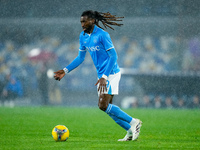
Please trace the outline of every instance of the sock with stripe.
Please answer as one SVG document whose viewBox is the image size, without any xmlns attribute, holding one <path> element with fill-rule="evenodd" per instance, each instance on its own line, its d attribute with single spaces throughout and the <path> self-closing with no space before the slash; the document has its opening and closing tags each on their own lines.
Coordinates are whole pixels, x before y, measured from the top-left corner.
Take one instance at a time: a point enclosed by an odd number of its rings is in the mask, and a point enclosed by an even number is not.
<svg viewBox="0 0 200 150">
<path fill-rule="evenodd" d="M 132 134 L 132 131 L 130 129 L 131 127 L 131 125 L 125 121 L 121 119 L 120 119 L 117 117 L 111 114 L 108 114 L 114 121 L 128 132 L 130 130 L 131 132 Z"/>
<path fill-rule="evenodd" d="M 123 111 L 117 106 L 112 104 L 109 104 L 105 112 L 118 124 L 122 127 L 128 131 L 130 128 L 131 127 L 130 124 L 133 118 Z"/>
</svg>

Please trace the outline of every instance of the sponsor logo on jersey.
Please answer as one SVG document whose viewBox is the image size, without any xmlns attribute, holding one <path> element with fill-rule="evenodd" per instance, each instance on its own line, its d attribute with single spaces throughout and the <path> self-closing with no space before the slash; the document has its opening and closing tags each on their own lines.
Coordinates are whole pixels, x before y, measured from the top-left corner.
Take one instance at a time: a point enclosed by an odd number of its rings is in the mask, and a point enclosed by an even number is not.
<svg viewBox="0 0 200 150">
<path fill-rule="evenodd" d="M 89 51 L 99 51 L 100 50 L 99 46 L 93 46 L 91 47 L 87 47 L 85 48 Z"/>
</svg>

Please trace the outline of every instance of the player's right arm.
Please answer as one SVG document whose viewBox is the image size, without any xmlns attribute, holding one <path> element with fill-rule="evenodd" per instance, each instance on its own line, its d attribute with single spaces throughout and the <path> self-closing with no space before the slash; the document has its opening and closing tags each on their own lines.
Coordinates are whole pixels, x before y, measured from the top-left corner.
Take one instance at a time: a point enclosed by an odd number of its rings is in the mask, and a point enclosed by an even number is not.
<svg viewBox="0 0 200 150">
<path fill-rule="evenodd" d="M 59 70 L 53 73 L 55 74 L 54 76 L 55 80 L 59 80 L 59 81 L 64 77 L 66 73 L 68 73 L 77 67 L 84 61 L 86 53 L 86 51 L 85 46 L 81 43 L 83 43 L 82 41 L 83 31 L 80 35 L 79 39 L 80 43 L 79 53 L 78 55 L 68 66 L 61 70 Z"/>
<path fill-rule="evenodd" d="M 53 73 L 55 74 L 54 76 L 55 80 L 59 80 L 59 81 L 64 77 L 66 73 L 68 73 L 77 67 L 84 61 L 86 52 L 85 50 L 79 50 L 79 54 L 78 55 L 68 66 L 61 70 L 59 70 Z"/>
</svg>

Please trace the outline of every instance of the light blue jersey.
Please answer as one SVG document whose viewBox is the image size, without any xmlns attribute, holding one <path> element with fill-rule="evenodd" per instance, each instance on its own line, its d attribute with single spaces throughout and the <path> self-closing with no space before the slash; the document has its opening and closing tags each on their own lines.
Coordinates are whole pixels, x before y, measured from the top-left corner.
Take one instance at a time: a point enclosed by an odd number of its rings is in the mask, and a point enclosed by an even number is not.
<svg viewBox="0 0 200 150">
<path fill-rule="evenodd" d="M 91 56 L 97 71 L 98 76 L 99 78 L 104 74 L 108 76 L 110 75 L 108 74 L 114 74 L 119 72 L 120 70 L 118 65 L 116 61 L 114 63 L 112 67 L 113 68 L 108 68 L 108 72 L 106 72 L 106 70 L 108 66 L 110 60 L 109 51 L 114 51 L 114 53 L 116 53 L 112 42 L 110 36 L 107 32 L 100 28 L 95 25 L 92 33 L 90 34 L 89 34 L 82 32 L 80 35 L 80 46 L 79 50 L 82 51 L 87 51 L 89 52 Z"/>
<path fill-rule="evenodd" d="M 100 28 L 95 25 L 92 33 L 90 34 L 84 33 L 84 30 L 80 35 L 80 43 L 79 54 L 74 60 L 71 64 L 66 67 L 68 71 L 69 72 L 80 65 L 83 61 L 85 57 L 85 53 L 88 51 L 89 52 L 91 56 L 97 71 L 98 77 L 99 78 L 101 78 L 104 73 L 107 76 L 111 75 L 109 74 L 114 74 L 119 72 L 120 71 L 119 67 L 117 63 L 117 55 L 112 42 L 110 36 L 107 32 Z"/>
</svg>

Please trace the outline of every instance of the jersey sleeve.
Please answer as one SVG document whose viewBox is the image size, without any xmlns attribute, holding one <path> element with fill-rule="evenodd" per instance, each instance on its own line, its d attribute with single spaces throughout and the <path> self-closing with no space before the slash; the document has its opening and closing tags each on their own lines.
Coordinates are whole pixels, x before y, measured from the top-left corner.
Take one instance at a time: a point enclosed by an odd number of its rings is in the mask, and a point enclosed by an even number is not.
<svg viewBox="0 0 200 150">
<path fill-rule="evenodd" d="M 85 57 L 86 51 L 83 51 L 79 50 L 79 54 L 78 55 L 66 68 L 68 71 L 68 73 L 76 68 L 84 61 Z"/>
<path fill-rule="evenodd" d="M 114 48 L 114 45 L 113 44 L 110 36 L 109 33 L 105 32 L 102 34 L 101 40 L 102 44 L 103 44 L 106 51 L 110 50 L 110 49 Z"/>
<path fill-rule="evenodd" d="M 109 76 L 111 71 L 113 68 L 118 58 L 117 54 L 114 48 L 112 48 L 106 52 L 108 53 L 108 54 L 110 58 L 109 60 L 105 71 L 104 74 L 105 75 L 108 77 Z"/>
<path fill-rule="evenodd" d="M 76 68 L 83 62 L 85 58 L 86 52 L 86 51 L 85 47 L 82 43 L 81 33 L 79 39 L 80 44 L 78 56 L 66 67 L 68 73 Z"/>
<path fill-rule="evenodd" d="M 113 44 L 109 34 L 106 32 L 105 31 L 102 35 L 102 37 L 101 41 L 105 49 L 106 50 L 109 57 L 109 60 L 107 64 L 106 69 L 104 73 L 104 75 L 109 76 L 109 75 L 113 68 L 117 60 L 117 54 L 116 52 Z"/>
</svg>

